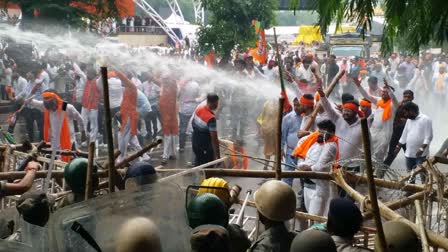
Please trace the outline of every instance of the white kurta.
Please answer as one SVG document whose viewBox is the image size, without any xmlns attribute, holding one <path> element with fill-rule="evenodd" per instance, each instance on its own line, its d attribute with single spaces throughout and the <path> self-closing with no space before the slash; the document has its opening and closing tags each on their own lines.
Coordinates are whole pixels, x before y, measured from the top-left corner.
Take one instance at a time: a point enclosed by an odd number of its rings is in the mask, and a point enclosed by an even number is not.
<svg viewBox="0 0 448 252">
<path fill-rule="evenodd" d="M 311 166 L 312 171 L 317 172 L 329 172 L 331 168 L 331 164 L 336 160 L 337 144 L 333 142 L 321 144 L 316 143 L 311 146 L 307 153 L 305 160 L 299 160 L 297 167 L 299 167 L 302 165 L 307 165 Z M 316 186 L 316 188 L 312 189 L 305 187 L 304 193 L 306 210 L 307 208 L 308 213 L 321 216 L 326 216 L 328 211 L 328 201 L 331 201 L 330 194 L 330 182 L 325 180 L 320 180 L 312 179 Z M 299 141 L 298 146 L 308 137 L 304 137 Z"/>
<path fill-rule="evenodd" d="M 50 122 L 51 126 L 50 139 L 51 145 L 56 147 L 56 150 L 60 150 L 60 130 L 62 126 L 63 113 L 58 113 L 58 111 L 50 111 Z M 67 104 L 66 110 L 72 144 L 76 143 L 76 136 L 74 130 L 74 120 L 77 122 L 78 126 L 81 131 L 85 131 L 83 120 L 80 114 L 73 105 Z M 42 101 L 40 101 L 33 99 L 30 105 L 42 111 L 46 111 Z M 54 126 L 60 126 L 59 127 Z"/>
<path fill-rule="evenodd" d="M 373 121 L 370 127 L 370 131 L 372 139 L 373 152 L 373 158 L 378 162 L 383 162 L 388 151 L 389 144 L 392 136 L 394 119 L 399 105 L 396 96 L 390 90 L 386 89 L 388 92 L 392 100 L 391 116 L 388 120 L 384 121 L 382 119 L 384 109 L 379 107 L 376 108 Z M 358 88 L 364 98 L 368 100 L 376 105 L 381 98 L 369 95 L 362 87 Z"/>
<path fill-rule="evenodd" d="M 363 158 L 362 145 L 362 131 L 360 121 L 359 119 L 354 123 L 350 125 L 344 119 L 341 114 L 333 109 L 330 103 L 326 97 L 322 97 L 320 101 L 326 113 L 326 115 L 336 126 L 336 135 L 339 139 L 340 160 L 346 160 L 356 158 Z"/>
</svg>

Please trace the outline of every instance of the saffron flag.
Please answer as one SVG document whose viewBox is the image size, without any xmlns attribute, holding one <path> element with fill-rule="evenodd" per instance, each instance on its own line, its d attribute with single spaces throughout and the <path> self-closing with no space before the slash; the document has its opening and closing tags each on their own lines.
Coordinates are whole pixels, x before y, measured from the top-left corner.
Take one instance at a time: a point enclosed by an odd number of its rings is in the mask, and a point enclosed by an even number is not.
<svg viewBox="0 0 448 252">
<path fill-rule="evenodd" d="M 289 101 L 288 97 L 286 93 L 286 90 L 282 90 L 281 93 L 281 97 L 284 98 L 283 113 L 284 114 L 286 114 L 292 111 L 292 107 Z"/>
<path fill-rule="evenodd" d="M 257 61 L 263 64 L 266 62 L 267 58 L 267 46 L 264 28 L 262 23 L 256 20 L 253 20 L 252 23 L 255 28 L 255 31 L 258 35 L 258 39 L 256 43 L 256 48 L 253 48 L 249 50 L 249 54 Z"/>
</svg>

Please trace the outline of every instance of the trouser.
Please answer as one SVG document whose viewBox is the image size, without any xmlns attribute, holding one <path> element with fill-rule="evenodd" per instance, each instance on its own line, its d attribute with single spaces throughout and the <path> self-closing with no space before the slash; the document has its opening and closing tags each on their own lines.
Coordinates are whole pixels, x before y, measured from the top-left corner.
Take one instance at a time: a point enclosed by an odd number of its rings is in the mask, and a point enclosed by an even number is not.
<svg viewBox="0 0 448 252">
<path fill-rule="evenodd" d="M 160 114 L 159 111 L 152 108 L 153 110 L 147 114 L 144 118 L 145 123 L 147 132 L 147 138 L 155 138 L 157 134 L 158 130 L 158 126 L 157 119 L 160 118 Z"/>
<path fill-rule="evenodd" d="M 168 159 L 168 158 L 173 156 L 174 158 L 176 155 L 176 147 L 177 135 L 164 135 L 163 138 L 163 153 L 162 158 L 164 159 Z"/>
<path fill-rule="evenodd" d="M 391 139 L 387 156 L 383 163 L 387 165 L 388 166 L 390 166 L 396 157 L 395 150 L 404 129 L 405 125 L 394 126 Z M 406 150 L 406 147 L 403 147 L 404 150 Z"/>
<path fill-rule="evenodd" d="M 324 196 L 318 194 L 316 190 L 312 188 L 307 185 L 305 185 L 304 192 L 305 205 L 307 209 L 309 214 L 311 214 L 321 216 L 325 216 L 327 201 L 328 201 L 328 197 L 322 197 Z"/>
<path fill-rule="evenodd" d="M 406 163 L 407 171 L 410 172 L 416 168 L 418 164 L 419 165 L 420 165 L 426 160 L 426 156 L 422 156 L 424 157 L 410 158 L 412 157 L 406 157 Z M 420 175 L 421 183 L 425 183 L 426 176 L 424 172 L 423 171 Z M 415 183 L 415 179 L 414 177 L 411 181 L 411 183 Z"/>
<path fill-rule="evenodd" d="M 120 152 L 120 156 L 118 158 L 117 162 L 119 162 L 123 160 L 127 155 L 127 153 L 128 145 L 132 136 L 131 137 L 131 132 L 130 121 L 129 119 L 121 132 L 121 129 L 118 133 L 118 148 Z"/>
<path fill-rule="evenodd" d="M 192 148 L 195 155 L 195 166 L 197 166 L 210 162 L 214 160 L 214 151 L 212 147 L 210 142 L 205 142 L 205 137 L 200 135 L 206 134 L 210 134 L 208 133 L 199 133 L 193 132 L 192 143 Z"/>
<path fill-rule="evenodd" d="M 96 141 L 98 132 L 98 111 L 97 109 L 93 109 L 89 110 L 85 108 L 82 108 L 81 112 L 81 116 L 83 120 L 86 130 L 87 131 L 89 123 L 90 123 L 90 128 L 88 132 L 89 134 L 88 138 L 89 137 L 88 141 L 89 143 L 94 142 Z"/>
<path fill-rule="evenodd" d="M 29 140 L 32 142 L 38 142 L 42 140 L 43 138 L 43 114 L 40 110 L 31 108 L 24 108 L 23 112 L 25 119 L 26 129 L 28 136 Z M 35 132 L 34 127 L 34 122 L 36 122 L 39 132 Z"/>
<path fill-rule="evenodd" d="M 286 153 L 285 156 L 286 156 L 285 159 L 286 164 L 290 165 L 294 166 L 293 167 L 285 165 L 284 168 L 285 171 L 294 171 L 297 164 L 297 160 L 292 157 L 291 156 L 291 155 L 293 151 L 292 149 L 288 148 Z M 293 184 L 293 178 L 285 178 L 284 177 L 283 182 L 287 183 L 291 188 Z"/>
<path fill-rule="evenodd" d="M 185 145 L 187 138 L 187 132 L 188 124 L 192 115 L 192 114 L 187 115 L 185 114 L 179 113 L 179 148 L 183 149 L 184 147 L 185 149 Z"/>
<path fill-rule="evenodd" d="M 102 132 L 103 134 L 103 143 L 106 144 L 108 143 L 107 136 L 105 128 L 105 113 L 104 106 L 99 106 L 98 115 L 98 124 L 99 132 Z M 112 124 L 117 121 L 114 115 L 120 110 L 120 107 L 118 107 L 110 109 L 110 111 L 112 119 Z"/>
</svg>

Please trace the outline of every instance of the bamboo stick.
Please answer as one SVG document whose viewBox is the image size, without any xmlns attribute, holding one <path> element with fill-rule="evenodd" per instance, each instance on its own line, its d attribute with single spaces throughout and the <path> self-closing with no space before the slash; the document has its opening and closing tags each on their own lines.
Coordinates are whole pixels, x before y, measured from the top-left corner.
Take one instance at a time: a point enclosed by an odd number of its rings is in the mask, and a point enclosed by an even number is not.
<svg viewBox="0 0 448 252">
<path fill-rule="evenodd" d="M 86 179 L 85 199 L 86 200 L 92 197 L 93 196 L 92 183 L 92 178 L 94 161 L 95 151 L 95 142 L 91 142 L 89 145 L 88 160 L 87 172 Z"/>
<path fill-rule="evenodd" d="M 370 132 L 369 134 L 367 119 L 362 117 L 361 124 L 363 139 L 364 150 L 364 154 L 366 162 L 366 171 L 368 182 L 369 193 L 370 197 L 370 201 L 372 205 L 372 210 L 374 214 L 374 218 L 377 230 L 377 234 L 379 242 L 380 248 L 380 252 L 388 252 L 387 248 L 386 241 L 382 224 L 380 212 L 377 199 L 376 189 L 373 176 L 373 166 L 371 158 L 370 139 Z"/>
<path fill-rule="evenodd" d="M 148 151 L 153 148 L 157 146 L 162 143 L 162 139 L 157 139 L 157 140 L 149 144 L 140 150 L 130 155 L 123 160 L 123 161 L 116 165 L 116 169 L 124 168 L 124 167 L 137 158 L 141 156 Z"/>
<path fill-rule="evenodd" d="M 342 77 L 345 73 L 345 70 L 343 70 L 340 72 L 335 76 L 330 84 L 325 91 L 325 96 L 328 97 L 332 92 L 336 86 L 338 82 Z M 319 102 L 311 114 L 309 120 L 308 119 L 306 126 L 305 124 L 304 130 L 307 131 L 310 129 L 313 124 L 315 119 L 317 116 L 319 110 L 320 110 L 321 105 Z"/>
<path fill-rule="evenodd" d="M 113 138 L 112 125 L 112 118 L 110 110 L 109 91 L 108 78 L 108 74 L 107 67 L 101 67 L 101 72 L 103 88 L 104 109 L 105 113 L 105 124 L 107 141 L 107 145 L 109 165 L 108 164 L 109 172 L 108 176 L 109 180 L 109 192 L 115 192 L 115 175 L 114 177 L 115 166 Z"/>
<path fill-rule="evenodd" d="M 378 203 L 380 210 L 382 216 L 388 220 L 400 221 L 408 225 L 420 236 L 419 228 L 412 222 L 403 217 L 379 201 Z M 362 203 L 364 201 L 365 197 L 348 185 L 343 178 L 342 171 L 338 170 L 335 173 L 335 179 L 336 183 L 346 191 L 348 195 L 358 202 Z M 445 248 L 443 249 L 448 249 L 448 239 L 430 230 L 426 230 L 430 244 L 431 246 L 435 246 Z M 367 205 L 367 208 L 370 208 L 370 205 Z"/>
<path fill-rule="evenodd" d="M 246 170 L 221 169 L 220 169 L 204 169 L 206 177 L 222 176 L 227 177 L 240 177 L 261 178 L 275 178 L 275 171 Z M 282 178 L 305 178 L 318 179 L 331 180 L 333 176 L 329 173 L 323 172 L 299 171 L 282 171 Z"/>
<path fill-rule="evenodd" d="M 81 157 L 88 158 L 89 153 L 88 152 L 84 152 L 77 150 L 78 151 L 62 150 L 57 150 L 56 153 L 58 155 L 66 155 L 77 156 Z M 45 154 L 51 154 L 51 149 L 42 149 L 39 151 Z"/>
<path fill-rule="evenodd" d="M 279 103 L 277 120 L 277 126 L 276 147 L 276 153 L 275 160 L 276 158 L 275 169 L 275 177 L 277 180 L 281 180 L 282 173 L 281 164 L 282 157 L 281 156 L 281 146 L 282 128 L 283 108 L 285 100 L 282 96 L 280 99 L 279 97 Z"/>
<path fill-rule="evenodd" d="M 419 228 L 421 241 L 422 242 L 423 252 L 429 252 L 429 247 L 428 240 L 426 232 L 425 227 L 423 216 L 423 212 L 422 208 L 421 203 L 419 200 L 415 200 L 415 204 L 417 215 L 417 223 Z"/>
</svg>

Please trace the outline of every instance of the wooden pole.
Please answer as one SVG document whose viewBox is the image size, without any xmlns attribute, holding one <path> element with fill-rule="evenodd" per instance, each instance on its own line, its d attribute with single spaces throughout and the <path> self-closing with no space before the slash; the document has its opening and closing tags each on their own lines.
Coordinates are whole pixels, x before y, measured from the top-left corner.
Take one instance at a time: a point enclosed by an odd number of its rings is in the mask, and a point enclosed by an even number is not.
<svg viewBox="0 0 448 252">
<path fill-rule="evenodd" d="M 284 92 L 285 90 L 283 75 L 282 64 L 281 56 L 280 55 L 278 45 L 276 31 L 275 27 L 273 28 L 274 34 L 274 39 L 276 54 L 278 65 L 279 75 L 281 87 L 281 91 Z"/>
<path fill-rule="evenodd" d="M 343 70 L 340 72 L 335 76 L 330 84 L 325 91 L 325 96 L 328 97 L 332 92 L 336 86 L 338 82 L 342 77 L 345 73 L 345 70 Z M 305 131 L 308 131 L 311 127 L 313 125 L 314 121 L 317 116 L 319 110 L 320 110 L 321 105 L 322 104 L 318 103 L 311 114 L 309 120 L 307 120 L 307 123 L 304 128 Z"/>
<path fill-rule="evenodd" d="M 418 227 L 414 223 L 403 217 L 382 203 L 378 202 L 381 214 L 384 218 L 388 220 L 399 221 L 404 223 L 410 226 L 416 233 L 416 234 L 420 235 L 420 231 Z M 334 175 L 336 183 L 346 191 L 348 195 L 358 202 L 362 204 L 365 200 L 365 196 L 361 194 L 355 190 L 349 185 L 346 182 L 343 178 L 342 172 L 341 170 L 337 170 Z M 431 246 L 435 246 L 445 248 L 443 249 L 448 249 L 448 239 L 430 230 L 426 230 L 430 244 Z M 368 209 L 372 209 L 371 204 L 366 204 Z"/>
<path fill-rule="evenodd" d="M 420 201 L 419 200 L 415 200 L 416 211 L 417 215 L 417 224 L 419 228 L 420 232 L 420 237 L 422 242 L 423 252 L 429 252 L 429 245 L 424 222 L 422 206 Z"/>
<path fill-rule="evenodd" d="M 223 169 L 204 169 L 206 177 L 237 177 L 260 178 L 275 178 L 276 174 L 275 171 L 248 170 Z M 332 176 L 330 173 L 322 172 L 300 171 L 282 171 L 282 178 L 308 178 L 315 179 L 332 180 Z"/>
<path fill-rule="evenodd" d="M 149 151 L 151 149 L 157 146 L 162 143 L 162 139 L 157 139 L 157 140 L 151 143 L 140 150 L 125 158 L 123 161 L 116 165 L 116 169 L 124 168 L 124 167 L 137 158 L 141 156 L 145 153 Z"/>
<path fill-rule="evenodd" d="M 282 128 L 283 108 L 285 100 L 282 96 L 280 99 L 279 97 L 279 102 L 277 122 L 277 126 L 276 147 L 276 154 L 275 173 L 275 177 L 277 180 L 281 180 L 282 173 L 281 164 L 282 159 L 281 154 L 281 146 Z"/>
<path fill-rule="evenodd" d="M 95 148 L 95 142 L 91 142 L 89 145 L 88 158 L 88 162 L 86 180 L 85 199 L 86 200 L 92 197 L 93 195 L 92 180 L 93 168 L 94 164 Z"/>
<path fill-rule="evenodd" d="M 367 119 L 362 117 L 361 121 L 361 125 L 363 137 L 364 152 L 366 163 L 366 171 L 368 182 L 369 196 L 370 194 L 370 201 L 372 205 L 372 209 L 374 214 L 374 218 L 377 231 L 377 235 L 379 239 L 380 248 L 380 252 L 387 252 L 387 248 L 386 241 L 382 224 L 380 212 L 377 199 L 376 189 L 374 181 L 373 172 L 373 166 L 371 158 L 370 137 L 370 132 L 369 134 Z"/>
<path fill-rule="evenodd" d="M 105 126 L 106 132 L 105 132 L 107 140 L 107 145 L 109 165 L 108 164 L 109 172 L 108 176 L 109 180 L 109 192 L 115 192 L 115 178 L 114 174 L 115 169 L 114 150 L 113 140 L 112 123 L 112 118 L 110 110 L 109 91 L 108 78 L 108 74 L 107 67 L 101 67 L 101 72 L 103 88 L 104 107 L 105 115 Z"/>
</svg>

